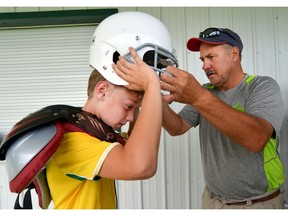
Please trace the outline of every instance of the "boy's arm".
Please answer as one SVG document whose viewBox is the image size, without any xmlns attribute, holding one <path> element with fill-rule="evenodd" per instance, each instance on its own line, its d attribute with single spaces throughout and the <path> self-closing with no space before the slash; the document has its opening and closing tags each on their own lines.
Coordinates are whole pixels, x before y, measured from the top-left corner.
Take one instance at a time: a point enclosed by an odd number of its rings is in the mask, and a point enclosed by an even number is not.
<svg viewBox="0 0 288 216">
<path fill-rule="evenodd" d="M 130 49 L 131 54 L 135 61 L 135 64 L 131 63 L 120 57 L 117 66 L 113 65 L 115 72 L 130 84 L 126 87 L 131 90 L 144 91 L 141 110 L 128 140 L 124 146 L 115 146 L 109 153 L 104 161 L 101 169 L 98 175 L 102 177 L 127 180 L 146 179 L 152 177 L 156 172 L 157 168 L 158 152 L 162 122 L 162 108 L 160 83 L 159 78 L 150 66 L 149 66 L 140 59 L 134 49 Z"/>
</svg>

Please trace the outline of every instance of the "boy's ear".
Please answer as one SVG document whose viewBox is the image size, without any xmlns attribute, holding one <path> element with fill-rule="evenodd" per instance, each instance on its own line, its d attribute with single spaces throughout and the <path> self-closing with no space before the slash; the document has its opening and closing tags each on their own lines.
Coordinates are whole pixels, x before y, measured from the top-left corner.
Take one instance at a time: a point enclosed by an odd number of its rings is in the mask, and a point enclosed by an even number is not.
<svg viewBox="0 0 288 216">
<path fill-rule="evenodd" d="M 96 84 L 94 91 L 94 93 L 96 96 L 98 100 L 103 100 L 103 99 L 105 96 L 105 94 L 108 88 L 109 88 L 109 84 L 105 81 L 100 81 L 100 82 Z"/>
</svg>

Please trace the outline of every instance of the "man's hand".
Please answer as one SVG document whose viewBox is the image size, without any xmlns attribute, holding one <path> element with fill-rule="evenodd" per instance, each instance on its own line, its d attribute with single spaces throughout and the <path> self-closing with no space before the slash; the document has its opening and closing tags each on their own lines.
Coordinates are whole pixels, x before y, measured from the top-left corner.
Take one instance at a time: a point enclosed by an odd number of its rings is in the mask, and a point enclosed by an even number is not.
<svg viewBox="0 0 288 216">
<path fill-rule="evenodd" d="M 178 68 L 172 67 L 173 66 L 168 66 L 166 71 L 173 75 L 171 76 L 170 76 L 165 73 L 162 74 L 161 79 L 161 89 L 167 91 L 171 92 L 170 93 L 169 95 L 163 95 L 162 97 L 162 101 L 167 103 L 171 103 L 173 101 L 193 105 L 205 90 L 195 78 L 192 74 L 191 74 Z"/>
</svg>

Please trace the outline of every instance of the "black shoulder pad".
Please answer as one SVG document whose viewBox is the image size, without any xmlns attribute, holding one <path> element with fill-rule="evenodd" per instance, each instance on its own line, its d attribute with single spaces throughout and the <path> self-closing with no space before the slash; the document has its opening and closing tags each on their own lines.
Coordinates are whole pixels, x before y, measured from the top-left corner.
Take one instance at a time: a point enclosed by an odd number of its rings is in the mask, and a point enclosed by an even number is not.
<svg viewBox="0 0 288 216">
<path fill-rule="evenodd" d="M 4 138 L 0 146 L 0 160 L 5 160 L 5 155 L 7 150 L 9 146 L 13 141 L 16 138 L 23 133 L 33 129 L 36 127 L 54 122 L 56 120 L 67 117 L 68 113 L 71 115 L 71 113 L 75 112 L 76 113 L 82 110 L 80 109 L 82 108 L 77 108 L 72 106 L 66 105 L 51 105 L 53 106 L 48 106 L 30 114 L 15 124 L 11 130 Z"/>
</svg>

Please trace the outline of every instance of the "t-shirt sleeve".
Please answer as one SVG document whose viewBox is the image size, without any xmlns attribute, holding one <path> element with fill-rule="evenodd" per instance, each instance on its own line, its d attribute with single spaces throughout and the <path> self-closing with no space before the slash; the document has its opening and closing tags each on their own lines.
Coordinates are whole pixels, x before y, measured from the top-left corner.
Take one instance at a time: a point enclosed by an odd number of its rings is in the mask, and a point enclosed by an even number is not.
<svg viewBox="0 0 288 216">
<path fill-rule="evenodd" d="M 284 114 L 284 106 L 279 86 L 274 79 L 268 77 L 262 76 L 264 77 L 257 77 L 254 82 L 251 83 L 250 91 L 248 95 L 249 95 L 245 108 L 245 112 L 253 115 L 263 119 L 267 121 L 272 125 L 278 135 L 279 131 L 280 132 L 283 120 Z"/>
<path fill-rule="evenodd" d="M 102 165 L 108 154 L 112 148 L 121 144 L 117 142 L 111 143 L 100 140 L 85 133 L 79 132 L 72 132 L 70 133 L 66 133 L 62 142 L 57 152 L 53 158 L 54 162 L 61 171 L 68 176 L 73 177 L 79 179 L 92 179 L 97 176 Z"/>
<path fill-rule="evenodd" d="M 193 127 L 194 127 L 198 126 L 200 117 L 199 113 L 197 112 L 195 108 L 190 105 L 185 105 L 179 113 L 178 113 L 180 117 Z"/>
</svg>

